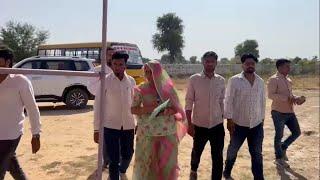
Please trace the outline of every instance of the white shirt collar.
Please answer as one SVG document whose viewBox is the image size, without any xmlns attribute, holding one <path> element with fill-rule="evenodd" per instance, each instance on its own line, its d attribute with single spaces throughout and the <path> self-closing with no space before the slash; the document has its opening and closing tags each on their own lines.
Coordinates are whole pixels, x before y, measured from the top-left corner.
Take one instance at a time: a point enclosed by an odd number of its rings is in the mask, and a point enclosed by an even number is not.
<svg viewBox="0 0 320 180">
<path fill-rule="evenodd" d="M 126 72 L 125 71 L 122 81 L 121 79 L 121 83 L 123 81 L 127 81 L 128 80 L 128 76 Z M 113 71 L 112 73 L 109 74 L 111 74 L 112 78 L 116 79 L 120 81 L 120 79 L 118 79 L 118 78 Z"/>
</svg>

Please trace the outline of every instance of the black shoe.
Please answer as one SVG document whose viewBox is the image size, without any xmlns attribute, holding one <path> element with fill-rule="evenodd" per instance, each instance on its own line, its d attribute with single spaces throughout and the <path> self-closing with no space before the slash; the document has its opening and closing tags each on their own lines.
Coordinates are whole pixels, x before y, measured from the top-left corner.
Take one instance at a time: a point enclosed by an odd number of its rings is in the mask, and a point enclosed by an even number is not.
<svg viewBox="0 0 320 180">
<path fill-rule="evenodd" d="M 105 163 L 103 166 L 104 169 L 109 169 L 109 163 Z"/>
<path fill-rule="evenodd" d="M 224 171 L 223 174 L 224 179 L 229 180 L 234 180 L 231 176 L 230 174 L 229 174 Z"/>
<path fill-rule="evenodd" d="M 194 171 L 191 170 L 189 177 L 190 180 L 197 180 L 197 173 L 198 172 Z"/>
</svg>

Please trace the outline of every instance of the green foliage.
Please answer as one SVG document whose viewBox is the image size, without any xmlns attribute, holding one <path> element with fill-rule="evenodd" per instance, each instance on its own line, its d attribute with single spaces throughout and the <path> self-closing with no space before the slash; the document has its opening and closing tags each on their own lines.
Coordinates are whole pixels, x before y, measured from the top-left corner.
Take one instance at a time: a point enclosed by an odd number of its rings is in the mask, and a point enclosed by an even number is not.
<svg viewBox="0 0 320 180">
<path fill-rule="evenodd" d="M 259 61 L 261 62 L 258 63 L 263 64 L 274 64 L 274 63 L 273 59 L 269 58 L 265 58 Z"/>
<path fill-rule="evenodd" d="M 180 54 L 179 54 L 175 56 L 174 61 L 177 64 L 185 64 L 190 63 Z M 161 63 L 166 64 L 172 64 L 171 58 L 169 54 L 166 54 L 162 55 L 160 62 L 161 60 Z"/>
<path fill-rule="evenodd" d="M 221 64 L 230 64 L 230 62 L 228 58 L 221 58 L 220 61 Z"/>
<path fill-rule="evenodd" d="M 153 46 L 158 52 L 162 52 L 167 51 L 169 56 L 165 58 L 169 58 L 169 63 L 177 63 L 175 60 L 181 59 L 178 57 L 181 56 L 182 50 L 184 46 L 184 42 L 183 35 L 182 37 L 184 27 L 182 23 L 183 21 L 174 13 L 167 13 L 169 14 L 165 14 L 157 19 L 157 28 L 158 32 L 153 35 L 152 40 Z"/>
<path fill-rule="evenodd" d="M 142 58 L 143 63 L 147 63 L 147 62 L 151 61 L 151 59 L 143 57 Z"/>
<path fill-rule="evenodd" d="M 255 57 L 259 58 L 258 42 L 255 40 L 246 40 L 242 43 L 238 44 L 235 48 L 235 56 L 240 56 L 240 57 L 244 54 L 249 53 L 253 54 Z"/>
<path fill-rule="evenodd" d="M 45 43 L 49 36 L 49 31 L 37 30 L 35 26 L 32 25 L 27 23 L 23 23 L 23 24 L 19 22 L 10 21 L 8 22 L 7 22 L 5 27 L 1 27 L 0 32 L 0 36 L 4 44 L 6 45 L 14 51 L 15 57 L 15 62 L 18 62 L 25 58 L 36 55 L 36 53 L 38 45 Z"/>
<path fill-rule="evenodd" d="M 189 60 L 191 64 L 197 64 L 197 56 L 191 56 Z"/>
<path fill-rule="evenodd" d="M 303 59 L 301 58 L 297 56 L 298 57 L 296 57 L 292 59 L 291 60 L 292 64 L 297 64 Z"/>
</svg>

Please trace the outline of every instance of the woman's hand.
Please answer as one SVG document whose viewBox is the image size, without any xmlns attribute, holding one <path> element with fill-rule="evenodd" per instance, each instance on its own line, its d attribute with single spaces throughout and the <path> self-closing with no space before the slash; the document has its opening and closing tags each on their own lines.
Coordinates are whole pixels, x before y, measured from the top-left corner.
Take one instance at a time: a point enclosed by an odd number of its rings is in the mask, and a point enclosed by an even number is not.
<svg viewBox="0 0 320 180">
<path fill-rule="evenodd" d="M 195 129 L 193 124 L 191 123 L 190 124 L 189 122 L 188 129 L 187 133 L 192 137 L 194 137 Z"/>
<path fill-rule="evenodd" d="M 178 112 L 174 109 L 176 108 L 168 107 L 170 108 L 166 108 L 163 113 L 165 116 L 173 115 L 177 113 Z"/>
<path fill-rule="evenodd" d="M 145 106 L 141 107 L 132 107 L 131 110 L 132 114 L 138 115 L 138 116 L 147 114 L 151 114 L 153 111 L 153 110 L 158 106 L 154 104 L 154 105 Z"/>
<path fill-rule="evenodd" d="M 167 108 L 163 111 L 158 114 L 158 117 L 160 115 L 164 116 L 168 116 L 173 115 L 177 113 L 176 109 L 172 107 L 169 107 Z"/>
</svg>

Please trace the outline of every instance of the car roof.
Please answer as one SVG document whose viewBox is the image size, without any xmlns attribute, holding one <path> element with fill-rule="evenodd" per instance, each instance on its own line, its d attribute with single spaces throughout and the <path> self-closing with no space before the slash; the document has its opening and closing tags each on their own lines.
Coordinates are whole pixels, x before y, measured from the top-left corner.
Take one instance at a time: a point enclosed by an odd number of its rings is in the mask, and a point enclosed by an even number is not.
<svg viewBox="0 0 320 180">
<path fill-rule="evenodd" d="M 34 60 L 41 60 L 39 61 L 44 60 L 42 61 L 46 60 L 55 61 L 63 60 L 78 61 L 87 61 L 91 63 L 95 62 L 96 61 L 95 59 L 91 59 L 80 57 L 64 56 L 32 56 L 34 57 L 30 57 L 22 60 L 13 66 L 18 66 L 26 62 Z"/>
<path fill-rule="evenodd" d="M 52 60 L 90 60 L 88 61 L 93 60 L 93 61 L 96 59 L 89 59 L 84 57 L 70 56 L 32 56 L 34 57 L 25 58 L 29 60 L 30 59 L 40 59 L 40 60 L 44 59 L 49 60 L 47 59 Z"/>
</svg>

